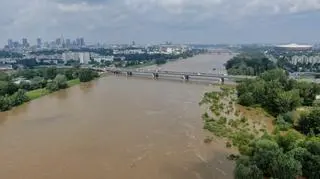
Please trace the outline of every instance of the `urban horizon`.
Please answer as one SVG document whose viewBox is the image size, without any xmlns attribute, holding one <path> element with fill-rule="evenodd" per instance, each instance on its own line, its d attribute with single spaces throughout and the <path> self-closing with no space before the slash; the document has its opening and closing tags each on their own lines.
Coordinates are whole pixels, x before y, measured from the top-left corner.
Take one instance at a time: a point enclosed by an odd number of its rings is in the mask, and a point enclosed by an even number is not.
<svg viewBox="0 0 320 179">
<path fill-rule="evenodd" d="M 33 39 L 34 38 L 21 37 L 20 39 L 8 38 L 6 43 L 2 44 L 2 48 L 6 48 L 4 47 L 12 45 L 15 43 L 24 46 L 37 46 L 46 44 L 50 44 L 54 43 L 60 45 L 58 44 L 75 45 L 75 44 L 79 46 L 91 45 L 132 45 L 133 42 L 136 45 L 150 45 L 169 44 L 167 43 L 174 44 L 196 45 L 276 45 L 293 44 L 314 45 L 320 44 L 320 40 L 319 42 L 305 42 L 295 41 L 273 42 L 268 42 L 236 43 L 216 43 L 212 42 L 212 43 L 190 42 L 180 42 L 168 41 L 164 40 L 160 42 L 155 42 L 151 41 L 148 43 L 141 43 L 137 42 L 134 40 L 126 42 L 110 42 L 104 41 L 106 42 L 96 41 L 91 41 L 82 36 L 74 38 L 71 38 L 62 36 L 54 39 L 44 39 L 40 37 Z"/>
</svg>

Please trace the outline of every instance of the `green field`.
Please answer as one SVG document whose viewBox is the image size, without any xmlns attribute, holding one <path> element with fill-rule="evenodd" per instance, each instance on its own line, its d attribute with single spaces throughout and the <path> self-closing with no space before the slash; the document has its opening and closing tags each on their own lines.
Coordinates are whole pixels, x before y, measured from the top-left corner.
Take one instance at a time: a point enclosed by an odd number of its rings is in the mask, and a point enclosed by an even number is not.
<svg viewBox="0 0 320 179">
<path fill-rule="evenodd" d="M 49 94 L 49 91 L 46 89 L 38 89 L 36 90 L 28 91 L 26 94 L 29 99 L 32 100 L 39 98 L 48 94 Z"/>
<path fill-rule="evenodd" d="M 81 83 L 79 79 L 73 79 L 75 80 L 71 80 L 67 82 L 69 88 L 70 87 L 77 85 Z"/>
<path fill-rule="evenodd" d="M 39 98 L 46 95 L 50 93 L 47 89 L 43 88 L 42 89 L 38 89 L 30 91 L 29 90 L 26 94 L 29 99 L 32 100 Z M 78 79 L 73 79 L 75 80 L 71 80 L 67 82 L 68 86 L 69 87 L 70 87 L 80 84 L 80 80 Z"/>
</svg>

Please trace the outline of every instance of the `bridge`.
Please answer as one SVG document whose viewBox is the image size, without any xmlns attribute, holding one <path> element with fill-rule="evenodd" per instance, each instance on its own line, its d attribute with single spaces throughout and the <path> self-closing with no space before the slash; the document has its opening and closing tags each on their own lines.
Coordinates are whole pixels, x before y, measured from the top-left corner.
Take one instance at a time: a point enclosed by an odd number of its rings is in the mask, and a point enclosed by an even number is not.
<svg viewBox="0 0 320 179">
<path fill-rule="evenodd" d="M 210 54 L 216 54 L 220 55 L 223 54 L 227 54 L 231 55 L 234 53 L 230 50 L 226 49 L 208 49 L 207 53 Z"/>
<path fill-rule="evenodd" d="M 93 68 L 94 70 L 103 71 L 106 73 L 108 73 L 116 75 L 121 75 L 129 77 L 135 76 L 142 77 L 147 77 L 155 79 L 164 78 L 177 78 L 181 79 L 185 81 L 194 80 L 200 81 L 202 80 L 211 81 L 216 80 L 218 79 L 223 85 L 226 80 L 236 80 L 234 81 L 246 79 L 252 79 L 256 77 L 250 76 L 237 76 L 222 74 L 215 73 L 187 72 L 169 71 L 149 70 L 133 70 L 125 69 L 105 68 L 104 69 L 98 68 Z"/>
</svg>

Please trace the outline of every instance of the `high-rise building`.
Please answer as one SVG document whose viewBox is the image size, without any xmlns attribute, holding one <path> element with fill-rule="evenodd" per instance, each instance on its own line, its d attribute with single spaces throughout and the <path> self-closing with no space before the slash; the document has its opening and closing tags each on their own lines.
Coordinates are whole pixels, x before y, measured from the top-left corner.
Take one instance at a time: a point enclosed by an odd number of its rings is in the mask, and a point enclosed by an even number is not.
<svg viewBox="0 0 320 179">
<path fill-rule="evenodd" d="M 90 53 L 88 52 L 80 52 L 79 55 L 79 59 L 81 64 L 88 64 L 90 60 Z"/>
<path fill-rule="evenodd" d="M 29 47 L 29 44 L 27 38 L 23 38 L 22 41 L 22 46 L 25 47 Z"/>
<path fill-rule="evenodd" d="M 76 40 L 76 46 L 81 46 L 81 40 L 82 39 L 78 38 Z"/>
<path fill-rule="evenodd" d="M 41 38 L 37 38 L 37 48 L 41 48 L 42 46 L 42 42 Z"/>
<path fill-rule="evenodd" d="M 56 46 L 61 46 L 62 45 L 61 38 L 57 38 L 55 44 L 56 42 Z"/>
<path fill-rule="evenodd" d="M 70 39 L 66 39 L 66 47 L 70 47 L 71 45 L 71 40 Z"/>
<path fill-rule="evenodd" d="M 84 38 L 80 38 L 80 46 L 85 46 L 85 43 Z"/>
<path fill-rule="evenodd" d="M 8 46 L 9 48 L 13 48 L 13 40 L 12 39 L 8 39 Z"/>
</svg>

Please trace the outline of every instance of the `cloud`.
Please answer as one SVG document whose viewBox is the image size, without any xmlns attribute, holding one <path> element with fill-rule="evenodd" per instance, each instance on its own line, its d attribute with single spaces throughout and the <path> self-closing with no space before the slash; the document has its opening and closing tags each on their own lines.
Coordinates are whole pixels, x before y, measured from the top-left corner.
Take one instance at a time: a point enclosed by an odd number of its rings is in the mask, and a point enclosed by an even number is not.
<svg viewBox="0 0 320 179">
<path fill-rule="evenodd" d="M 95 11 L 103 9 L 103 6 L 101 5 L 90 5 L 85 2 L 80 2 L 82 3 L 72 4 L 58 4 L 58 8 L 60 11 L 67 12 L 80 12 Z"/>
<path fill-rule="evenodd" d="M 110 39 L 124 41 L 131 37 L 140 38 L 149 38 L 160 39 L 168 37 L 173 38 L 180 37 L 183 41 L 184 37 L 180 34 L 186 34 L 187 31 L 203 35 L 198 39 L 202 39 L 211 34 L 204 34 L 213 31 L 218 31 L 224 33 L 236 33 L 240 29 L 252 28 L 253 24 L 260 25 L 262 20 L 267 24 L 272 24 L 272 21 L 281 17 L 295 16 L 296 14 L 316 12 L 320 10 L 320 0 L 27 0 L 1 0 L 0 13 L 0 41 L 3 42 L 8 38 L 20 38 L 24 36 L 32 38 L 39 36 L 52 39 L 62 33 L 73 37 L 80 36 L 84 36 L 92 39 L 92 41 L 102 39 L 98 36 L 108 36 L 106 40 Z M 193 34 L 189 34 L 184 38 L 192 38 L 196 39 L 198 37 L 189 37 Z M 171 35 L 166 35 L 167 32 L 171 32 Z M 300 22 L 295 22 L 298 27 Z M 318 18 L 310 16 L 308 18 Z M 155 33 L 159 35 L 152 35 Z"/>
</svg>

